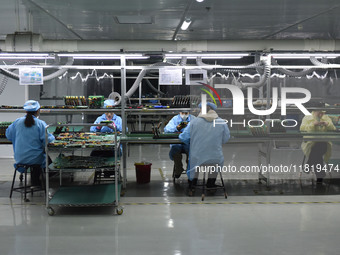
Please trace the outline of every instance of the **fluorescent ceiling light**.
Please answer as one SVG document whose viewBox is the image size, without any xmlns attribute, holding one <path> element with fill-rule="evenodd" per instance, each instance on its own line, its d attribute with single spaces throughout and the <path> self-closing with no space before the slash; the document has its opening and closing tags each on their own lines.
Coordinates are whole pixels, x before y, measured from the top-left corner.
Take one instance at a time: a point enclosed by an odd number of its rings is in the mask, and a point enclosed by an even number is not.
<svg viewBox="0 0 340 255">
<path fill-rule="evenodd" d="M 309 59 L 310 57 L 321 58 L 325 57 L 330 58 L 335 58 L 340 56 L 340 54 L 338 53 L 295 53 L 297 54 L 291 53 L 275 53 L 270 55 L 276 59 Z"/>
<path fill-rule="evenodd" d="M 196 53 L 198 54 L 192 53 L 187 53 L 189 54 L 183 53 L 185 54 L 165 54 L 165 57 L 168 59 L 179 59 L 183 57 L 185 57 L 188 59 L 195 59 L 198 57 L 202 58 L 203 59 L 239 59 L 245 56 L 249 56 L 249 54 L 247 53 L 239 53 L 221 54 L 204 54 Z"/>
<path fill-rule="evenodd" d="M 186 30 L 190 25 L 192 21 L 189 19 L 185 19 L 182 24 L 181 26 L 181 30 Z"/>
<path fill-rule="evenodd" d="M 46 53 L 0 53 L 0 59 L 54 59 L 55 57 Z"/>
<path fill-rule="evenodd" d="M 125 56 L 126 59 L 146 59 L 150 57 L 148 56 L 144 56 L 141 54 L 82 54 L 72 53 L 69 53 L 65 54 L 57 54 L 61 57 L 72 57 L 75 59 L 119 59 L 123 56 Z"/>
<path fill-rule="evenodd" d="M 195 0 L 198 2 L 203 2 L 205 0 Z"/>
</svg>

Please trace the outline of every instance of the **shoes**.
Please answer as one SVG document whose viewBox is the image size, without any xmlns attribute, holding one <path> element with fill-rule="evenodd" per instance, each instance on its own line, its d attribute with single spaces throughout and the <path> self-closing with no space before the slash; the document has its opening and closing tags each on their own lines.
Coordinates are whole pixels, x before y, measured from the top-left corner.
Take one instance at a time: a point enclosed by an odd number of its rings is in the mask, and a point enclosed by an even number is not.
<svg viewBox="0 0 340 255">
<path fill-rule="evenodd" d="M 182 173 L 178 174 L 174 174 L 174 177 L 178 179 L 179 177 L 180 179 L 181 174 Z"/>
<path fill-rule="evenodd" d="M 193 187 L 197 185 L 197 180 L 199 179 L 195 178 L 193 180 L 189 180 L 188 178 L 188 182 L 189 186 L 191 185 Z"/>
</svg>

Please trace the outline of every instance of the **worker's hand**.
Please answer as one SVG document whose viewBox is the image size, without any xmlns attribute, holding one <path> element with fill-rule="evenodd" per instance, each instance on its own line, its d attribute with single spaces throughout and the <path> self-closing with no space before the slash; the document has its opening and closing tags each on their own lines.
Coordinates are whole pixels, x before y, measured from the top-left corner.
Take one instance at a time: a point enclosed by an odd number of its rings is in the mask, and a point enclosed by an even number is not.
<svg viewBox="0 0 340 255">
<path fill-rule="evenodd" d="M 327 122 L 321 121 L 323 122 L 319 121 L 315 121 L 314 124 L 316 126 L 327 126 Z"/>
<path fill-rule="evenodd" d="M 187 123 L 183 122 L 182 122 L 178 125 L 177 126 L 177 130 L 179 131 L 187 126 Z"/>
<path fill-rule="evenodd" d="M 107 125 L 107 126 L 112 129 L 114 130 L 114 126 L 115 126 L 114 122 L 111 123 Z"/>
</svg>

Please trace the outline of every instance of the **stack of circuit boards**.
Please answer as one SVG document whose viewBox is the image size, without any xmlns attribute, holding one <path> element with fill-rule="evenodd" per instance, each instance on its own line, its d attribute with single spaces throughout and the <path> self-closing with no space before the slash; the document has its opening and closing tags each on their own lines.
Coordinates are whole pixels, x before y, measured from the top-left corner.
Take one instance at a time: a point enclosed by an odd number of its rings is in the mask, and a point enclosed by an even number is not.
<svg viewBox="0 0 340 255">
<path fill-rule="evenodd" d="M 88 100 L 88 104 L 89 108 L 99 108 L 103 107 L 104 101 L 104 96 L 89 96 Z"/>
<path fill-rule="evenodd" d="M 87 106 L 87 104 L 85 96 L 64 96 L 64 101 L 65 105 L 70 106 Z"/>
<path fill-rule="evenodd" d="M 6 137 L 5 133 L 6 135 L 6 130 L 11 123 L 12 125 L 12 122 L 0 122 L 0 138 L 4 138 Z"/>
<path fill-rule="evenodd" d="M 91 133 L 83 132 L 78 132 L 70 133 L 66 132 L 68 133 L 60 133 L 57 137 L 56 135 L 56 140 L 48 145 L 50 147 L 73 148 L 71 147 L 93 148 L 96 147 L 96 148 L 101 147 L 105 148 L 114 146 L 114 134 Z M 117 140 L 118 142 L 119 138 L 117 135 Z"/>
<path fill-rule="evenodd" d="M 59 169 L 63 168 L 84 169 L 92 169 L 110 167 L 114 167 L 115 164 L 114 157 L 104 157 L 82 156 L 74 156 L 76 155 L 65 156 L 61 153 L 53 162 L 53 167 Z"/>
</svg>

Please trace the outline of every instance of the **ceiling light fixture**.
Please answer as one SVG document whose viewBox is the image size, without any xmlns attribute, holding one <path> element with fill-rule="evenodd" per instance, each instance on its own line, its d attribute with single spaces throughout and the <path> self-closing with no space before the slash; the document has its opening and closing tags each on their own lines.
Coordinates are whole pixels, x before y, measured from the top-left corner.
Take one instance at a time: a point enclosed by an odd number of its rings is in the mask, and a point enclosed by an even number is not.
<svg viewBox="0 0 340 255">
<path fill-rule="evenodd" d="M 142 54 L 89 54 L 67 53 L 65 54 L 57 54 L 61 57 L 72 57 L 75 59 L 119 59 L 123 56 L 125 56 L 126 59 L 148 59 L 149 57 L 150 56 L 145 56 Z"/>
<path fill-rule="evenodd" d="M 198 54 L 192 53 L 185 53 L 181 54 L 165 54 L 165 57 L 168 59 L 179 59 L 183 57 L 185 57 L 188 59 L 195 59 L 198 57 L 202 58 L 203 59 L 239 59 L 245 56 L 249 56 L 249 54 L 247 53 L 222 53 L 218 54 L 214 53 L 210 54 L 206 53 L 207 54 L 197 53 Z"/>
<path fill-rule="evenodd" d="M 330 58 L 335 58 L 340 56 L 340 54 L 338 53 L 274 53 L 270 55 L 276 59 L 309 59 L 310 57 L 321 58 L 325 57 Z"/>
<path fill-rule="evenodd" d="M 45 53 L 0 53 L 0 59 L 53 59 L 56 58 L 52 55 Z"/>
<path fill-rule="evenodd" d="M 203 0 L 196 0 L 196 2 L 200 2 L 198 3 L 205 1 Z"/>
<path fill-rule="evenodd" d="M 187 30 L 187 29 L 190 25 L 192 21 L 190 21 L 192 20 L 188 18 L 184 20 L 181 26 L 181 30 Z"/>
</svg>

